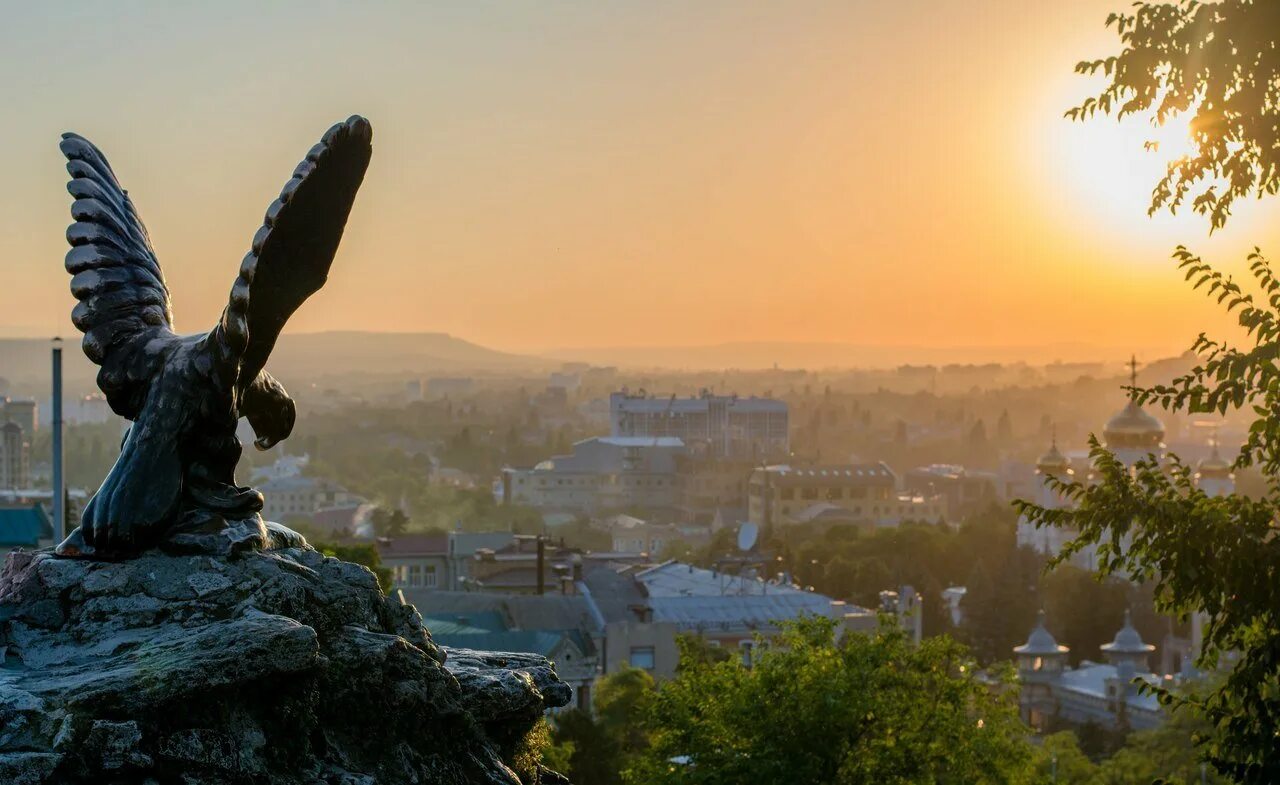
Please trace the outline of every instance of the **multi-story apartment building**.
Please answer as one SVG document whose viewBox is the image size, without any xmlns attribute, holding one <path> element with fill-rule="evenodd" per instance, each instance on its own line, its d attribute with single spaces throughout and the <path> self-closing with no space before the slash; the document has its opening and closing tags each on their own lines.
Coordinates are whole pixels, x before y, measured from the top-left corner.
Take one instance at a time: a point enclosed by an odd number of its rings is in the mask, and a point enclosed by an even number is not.
<svg viewBox="0 0 1280 785">
<path fill-rule="evenodd" d="M 27 489 L 31 484 L 29 458 L 30 448 L 26 433 L 21 425 L 12 421 L 0 425 L 0 489 L 11 490 Z"/>
<path fill-rule="evenodd" d="M 872 464 L 795 467 L 788 465 L 762 467 L 753 472 L 748 484 L 748 520 L 759 526 L 770 525 L 781 526 L 799 523 L 851 523 L 872 526 L 895 525 L 903 521 L 937 521 L 945 514 L 945 501 L 939 496 L 929 497 L 898 492 L 896 474 L 883 462 Z"/>
<path fill-rule="evenodd" d="M 364 502 L 362 498 L 351 493 L 335 483 L 324 479 L 302 476 L 284 476 L 267 480 L 258 486 L 264 497 L 264 506 L 261 514 L 265 519 L 285 523 L 291 519 L 312 517 L 318 512 L 330 508 L 354 505 Z"/>
<path fill-rule="evenodd" d="M 28 398 L 2 398 L 0 402 L 0 423 L 7 422 L 13 422 L 20 426 L 28 439 L 33 437 L 39 426 L 39 413 L 36 401 Z"/>
<path fill-rule="evenodd" d="M 705 450 L 714 457 L 757 461 L 785 456 L 789 449 L 788 407 L 785 402 L 764 398 L 713 395 L 706 391 L 694 398 L 658 398 L 624 391 L 610 395 L 610 433 L 616 437 L 672 437 L 680 439 L 691 451 Z"/>
</svg>

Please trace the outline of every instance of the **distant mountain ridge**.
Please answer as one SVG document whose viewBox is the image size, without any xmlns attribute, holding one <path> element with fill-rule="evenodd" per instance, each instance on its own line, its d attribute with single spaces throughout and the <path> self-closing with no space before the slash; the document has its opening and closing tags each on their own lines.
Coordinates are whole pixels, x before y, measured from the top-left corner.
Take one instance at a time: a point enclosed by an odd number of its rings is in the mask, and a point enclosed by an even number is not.
<svg viewBox="0 0 1280 785">
<path fill-rule="evenodd" d="M 490 349 L 444 333 L 388 333 L 353 331 L 286 334 L 281 336 L 267 366 L 269 371 L 286 381 L 356 373 L 375 375 L 498 372 L 532 372 L 556 366 L 556 361 Z M 9 381 L 12 388 L 22 394 L 47 393 L 50 373 L 50 342 L 45 339 L 23 338 L 0 338 L 0 377 Z M 69 394 L 82 394 L 92 390 L 97 369 L 81 352 L 79 333 L 64 341 L 64 376 Z"/>
</svg>

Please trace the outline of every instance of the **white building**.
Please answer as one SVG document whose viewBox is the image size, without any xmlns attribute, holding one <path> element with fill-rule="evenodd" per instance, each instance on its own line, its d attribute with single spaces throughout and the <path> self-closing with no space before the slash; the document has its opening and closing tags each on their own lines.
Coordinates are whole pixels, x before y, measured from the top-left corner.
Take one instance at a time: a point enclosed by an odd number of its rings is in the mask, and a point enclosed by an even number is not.
<svg viewBox="0 0 1280 785">
<path fill-rule="evenodd" d="M 503 503 L 523 504 L 546 510 L 591 512 L 629 508 L 669 508 L 677 506 L 682 496 L 678 472 L 678 459 L 685 454 L 685 445 L 680 439 L 672 437 L 595 437 L 575 443 L 571 454 L 542 461 L 531 469 L 505 469 L 503 475 Z"/>
<path fill-rule="evenodd" d="M 319 478 L 298 476 L 287 476 L 269 480 L 256 487 L 264 495 L 264 506 L 261 514 L 264 519 L 287 524 L 289 518 L 312 517 L 319 511 L 331 508 L 357 505 L 364 500 L 333 482 Z"/>
<path fill-rule="evenodd" d="M 26 433 L 21 425 L 11 420 L 0 426 L 0 489 L 15 490 L 28 488 L 31 484 L 29 455 L 30 445 Z"/>
<path fill-rule="evenodd" d="M 1223 458 L 1219 453 L 1216 437 L 1211 443 L 1211 454 L 1198 463 L 1195 478 L 1197 487 L 1208 496 L 1213 497 L 1227 496 L 1233 493 L 1235 488 L 1231 462 Z"/>
<path fill-rule="evenodd" d="M 1140 693 L 1132 681 L 1137 678 L 1156 686 L 1164 681 L 1149 669 L 1148 660 L 1155 647 L 1142 641 L 1126 610 L 1124 624 L 1112 642 L 1101 647 L 1106 663 L 1085 660 L 1076 669 L 1067 665 L 1068 647 L 1058 644 L 1046 628 L 1043 611 L 1027 642 L 1014 649 L 1021 688 L 1019 698 L 1023 721 L 1040 731 L 1062 721 L 1078 725 L 1094 723 L 1110 728 L 1145 729 L 1161 725 L 1165 718 L 1155 695 Z"/>
<path fill-rule="evenodd" d="M 789 452 L 788 407 L 785 402 L 765 398 L 712 395 L 708 390 L 694 398 L 657 398 L 639 394 L 634 395 L 624 391 L 610 395 L 609 407 L 611 435 L 618 437 L 673 437 L 679 439 L 692 450 L 706 449 L 712 456 L 753 460 L 784 456 Z"/>
</svg>

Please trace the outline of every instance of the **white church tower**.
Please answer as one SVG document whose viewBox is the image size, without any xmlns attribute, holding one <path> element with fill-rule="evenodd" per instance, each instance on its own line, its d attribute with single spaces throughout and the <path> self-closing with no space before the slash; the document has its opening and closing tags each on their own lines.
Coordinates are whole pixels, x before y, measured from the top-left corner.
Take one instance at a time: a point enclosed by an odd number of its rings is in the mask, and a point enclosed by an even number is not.
<svg viewBox="0 0 1280 785">
<path fill-rule="evenodd" d="M 1209 456 L 1203 459 L 1198 463 L 1195 478 L 1197 487 L 1209 497 L 1218 497 L 1230 495 L 1234 492 L 1234 475 L 1232 471 L 1232 464 L 1221 456 L 1219 452 L 1217 436 L 1211 440 L 1211 451 Z"/>
<path fill-rule="evenodd" d="M 1056 434 L 1049 450 L 1037 460 L 1036 471 L 1035 504 L 1046 509 L 1061 509 L 1067 506 L 1067 500 L 1052 485 L 1052 477 L 1067 483 L 1074 479 L 1070 461 L 1057 447 Z M 1017 545 L 1031 548 L 1042 554 L 1053 556 L 1060 552 L 1064 544 L 1074 537 L 1074 533 L 1061 527 L 1048 526 L 1038 528 L 1024 518 L 1019 521 L 1017 529 Z"/>
</svg>

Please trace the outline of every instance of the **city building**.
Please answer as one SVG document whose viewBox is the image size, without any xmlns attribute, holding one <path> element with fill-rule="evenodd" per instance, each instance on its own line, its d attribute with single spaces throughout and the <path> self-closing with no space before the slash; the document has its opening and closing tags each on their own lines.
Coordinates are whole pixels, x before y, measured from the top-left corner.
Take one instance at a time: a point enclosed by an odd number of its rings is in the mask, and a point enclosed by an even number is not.
<svg viewBox="0 0 1280 785">
<path fill-rule="evenodd" d="M 1069 501 L 1053 487 L 1053 481 L 1072 482 L 1075 473 L 1070 460 L 1059 449 L 1055 440 L 1048 451 L 1037 460 L 1036 467 L 1037 482 L 1035 488 L 1034 503 L 1047 509 L 1063 509 Z M 1016 537 L 1019 547 L 1029 547 L 1042 554 L 1054 556 L 1061 552 L 1065 545 L 1076 536 L 1075 532 L 1067 527 L 1053 526 L 1037 527 L 1023 517 L 1018 523 Z M 1085 562 L 1082 566 L 1086 569 L 1094 569 L 1094 554 L 1090 553 L 1076 555 Z"/>
<path fill-rule="evenodd" d="M 978 511 L 1002 500 L 999 488 L 1001 483 L 998 475 L 991 472 L 969 470 L 962 466 L 949 464 L 933 464 L 908 470 L 904 475 L 903 486 L 906 491 L 925 497 L 941 496 L 944 501 L 946 520 L 960 522 L 966 515 Z"/>
<path fill-rule="evenodd" d="M 785 402 L 766 398 L 727 396 L 718 396 L 704 390 L 699 396 L 687 398 L 660 398 L 624 391 L 611 394 L 609 403 L 611 436 L 620 437 L 677 437 L 694 452 L 705 451 L 713 457 L 757 461 L 787 456 L 789 450 L 788 406 Z"/>
<path fill-rule="evenodd" d="M 717 511 L 726 508 L 745 508 L 747 503 L 747 485 L 752 472 L 759 467 L 759 463 L 726 459 L 716 459 L 703 456 L 688 456 L 681 461 L 680 470 L 683 492 L 682 509 L 690 519 L 700 523 L 709 523 Z"/>
<path fill-rule="evenodd" d="M 720 646 L 738 654 L 749 665 L 756 634 L 775 634 L 779 629 L 779 623 L 807 616 L 838 617 L 848 608 L 827 596 L 785 585 L 745 576 L 736 576 L 677 562 L 667 562 L 635 573 L 635 578 L 642 588 L 653 622 L 670 622 L 678 632 L 695 634 L 714 646 Z"/>
<path fill-rule="evenodd" d="M 68 423 L 85 424 L 97 424 L 118 421 L 122 427 L 128 424 L 125 420 L 114 413 L 111 409 L 104 395 L 100 393 L 93 393 L 68 402 L 66 407 L 65 418 Z"/>
<path fill-rule="evenodd" d="M 549 376 L 547 384 L 547 389 L 560 389 L 564 391 L 566 395 L 570 395 L 576 392 L 582 384 L 581 376 L 578 372 L 562 371 L 560 372 L 552 372 Z"/>
<path fill-rule="evenodd" d="M 39 424 L 39 416 L 38 405 L 34 399 L 26 398 L 4 398 L 0 403 L 0 423 L 7 422 L 13 422 L 20 426 L 28 439 L 32 438 L 38 430 Z"/>
<path fill-rule="evenodd" d="M 427 379 L 426 390 L 426 398 L 442 398 L 466 395 L 470 393 L 474 386 L 474 380 L 469 377 L 435 377 Z"/>
<path fill-rule="evenodd" d="M 264 519 L 287 524 L 290 519 L 311 518 L 318 512 L 325 509 L 350 507 L 365 502 L 362 498 L 351 493 L 337 484 L 325 479 L 297 475 L 275 477 L 259 485 L 258 490 L 264 495 L 264 506 L 261 513 Z"/>
<path fill-rule="evenodd" d="M 1059 644 L 1045 626 L 1045 618 L 1043 612 L 1025 644 L 1014 648 L 1021 690 L 1019 698 L 1023 721 L 1039 731 L 1063 722 L 1076 725 L 1094 723 L 1110 729 L 1147 729 L 1159 726 L 1166 719 L 1155 695 L 1141 693 L 1133 683 L 1135 677 L 1153 685 L 1163 685 L 1164 680 L 1150 670 L 1148 660 L 1155 647 L 1144 642 L 1126 613 L 1123 627 L 1117 633 L 1113 641 L 1100 647 L 1106 662 L 1083 661 L 1076 669 L 1067 664 L 1068 647 Z"/>
<path fill-rule="evenodd" d="M 1235 478 L 1232 469 L 1232 464 L 1220 455 L 1216 437 L 1210 440 L 1211 450 L 1210 455 L 1198 462 L 1196 469 L 1195 480 L 1198 488 L 1210 497 L 1217 497 L 1230 495 L 1234 492 L 1235 484 Z"/>
<path fill-rule="evenodd" d="M 681 544 L 692 546 L 706 545 L 710 539 L 710 527 L 652 523 L 628 516 L 621 515 L 613 517 L 604 528 L 612 537 L 612 551 L 616 553 L 645 554 L 658 558 L 670 546 Z"/>
<path fill-rule="evenodd" d="M 676 437 L 595 437 L 575 443 L 571 455 L 557 456 L 541 462 L 531 469 L 504 469 L 502 498 L 505 503 L 523 504 L 545 510 L 574 511 L 588 513 L 629 508 L 675 508 L 682 499 L 677 459 L 685 453 L 685 444 Z"/>
<path fill-rule="evenodd" d="M 896 525 L 904 521 L 936 522 L 945 516 L 945 501 L 939 496 L 926 497 L 897 491 L 897 475 L 882 462 L 873 464 L 834 465 L 805 467 L 785 465 L 760 467 L 751 474 L 748 484 L 747 520 L 759 526 L 771 525 L 782 526 L 799 523 L 852 524 L 870 527 Z"/>
<path fill-rule="evenodd" d="M 555 665 L 557 674 L 573 689 L 574 698 L 565 708 L 590 710 L 592 685 L 600 674 L 599 649 L 603 634 L 588 600 L 580 595 L 556 596 L 507 595 L 449 591 L 405 590 L 399 593 L 402 599 L 418 608 L 434 641 L 446 647 L 486 651 L 532 653 L 548 657 Z"/>
<path fill-rule="evenodd" d="M 21 425 L 13 421 L 8 421 L 0 425 L 0 489 L 15 490 L 28 488 L 31 484 L 30 467 L 30 445 L 26 432 Z"/>
<path fill-rule="evenodd" d="M 515 538 L 509 531 L 490 532 L 457 532 L 420 534 L 407 534 L 392 538 L 378 538 L 375 542 L 382 565 L 392 571 L 393 586 L 400 589 L 445 590 L 455 591 L 466 588 L 471 573 L 470 566 L 477 551 L 484 549 L 496 550 L 511 544 Z"/>
<path fill-rule="evenodd" d="M 308 454 L 294 455 L 285 454 L 277 458 L 273 463 L 263 466 L 253 467 L 251 471 L 251 481 L 260 483 L 285 478 L 301 476 L 303 471 L 309 463 L 309 458 Z"/>
<path fill-rule="evenodd" d="M 1103 429 L 1103 446 L 1114 454 L 1123 465 L 1131 469 L 1139 461 L 1152 456 L 1160 463 L 1165 459 L 1164 426 L 1158 419 L 1148 413 L 1131 397 L 1122 409 L 1107 421 Z M 1079 476 L 1070 459 L 1059 449 L 1055 438 L 1050 448 L 1037 462 L 1034 502 L 1048 509 L 1064 509 L 1070 502 L 1054 489 L 1054 478 L 1064 481 L 1093 481 L 1092 467 L 1086 464 L 1078 468 L 1086 474 Z M 1078 533 L 1071 528 L 1058 526 L 1038 528 L 1024 517 L 1018 521 L 1016 536 L 1018 545 L 1032 548 L 1048 556 L 1057 556 Z M 1201 463 L 1198 478 L 1216 493 L 1233 486 L 1230 468 L 1218 455 L 1215 447 L 1211 456 Z M 1091 544 L 1074 553 L 1070 561 L 1077 566 L 1091 570 L 1097 568 L 1097 548 Z"/>
</svg>

